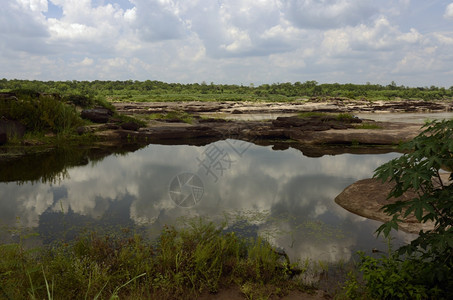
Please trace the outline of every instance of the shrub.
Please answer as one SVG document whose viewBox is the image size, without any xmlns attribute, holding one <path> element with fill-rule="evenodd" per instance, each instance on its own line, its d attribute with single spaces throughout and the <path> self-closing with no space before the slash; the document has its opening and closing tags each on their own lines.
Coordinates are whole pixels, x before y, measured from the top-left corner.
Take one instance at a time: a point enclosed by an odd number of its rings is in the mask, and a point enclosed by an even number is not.
<svg viewBox="0 0 453 300">
<path fill-rule="evenodd" d="M 416 263 L 411 259 L 401 259 L 396 252 L 389 255 L 378 258 L 374 258 L 370 256 L 366 256 L 364 253 L 360 253 L 361 262 L 359 263 L 360 269 L 363 273 L 363 278 L 366 282 L 367 292 L 367 296 L 372 299 L 426 299 L 436 295 L 436 289 L 430 292 L 430 287 L 422 279 L 420 275 L 423 271 L 424 264 Z M 428 297 L 429 292 L 431 295 Z"/>
<path fill-rule="evenodd" d="M 0 114 L 7 118 L 19 121 L 30 131 L 40 132 L 49 130 L 55 133 L 65 132 L 83 124 L 83 122 L 75 108 L 60 101 L 50 96 L 42 96 L 37 98 L 26 96 L 21 96 L 18 101 L 2 101 L 2 104 L 0 108 Z"/>
<path fill-rule="evenodd" d="M 376 169 L 375 177 L 384 181 L 394 182 L 394 186 L 388 196 L 397 198 L 407 191 L 415 192 L 417 196 L 407 201 L 398 201 L 384 206 L 383 210 L 392 217 L 392 220 L 379 227 L 377 233 L 389 236 L 391 229 L 398 229 L 398 224 L 405 217 L 413 213 L 418 221 L 424 223 L 430 221 L 434 221 L 434 229 L 420 230 L 418 237 L 409 244 L 399 248 L 396 254 L 406 260 L 397 261 L 397 257 L 392 257 L 392 261 L 382 260 L 378 269 L 373 260 L 367 257 L 364 261 L 368 269 L 373 270 L 368 278 L 371 290 L 377 289 L 374 272 L 383 272 L 380 276 L 388 280 L 397 276 L 401 269 L 422 284 L 429 297 L 448 297 L 453 294 L 453 187 L 441 175 L 442 169 L 451 171 L 453 167 L 453 120 L 449 121 L 432 122 L 425 125 L 423 131 L 411 141 L 402 146 L 402 150 L 406 153 L 400 157 L 392 160 Z M 417 290 L 423 295 L 422 290 L 414 285 L 405 289 L 404 294 Z M 393 287 L 389 292 L 396 291 Z M 449 179 L 453 179 L 451 173 Z"/>
<path fill-rule="evenodd" d="M 64 97 L 64 100 L 74 104 L 75 105 L 84 108 L 91 107 L 94 103 L 95 102 L 93 98 L 88 96 L 82 95 L 69 95 Z"/>
</svg>

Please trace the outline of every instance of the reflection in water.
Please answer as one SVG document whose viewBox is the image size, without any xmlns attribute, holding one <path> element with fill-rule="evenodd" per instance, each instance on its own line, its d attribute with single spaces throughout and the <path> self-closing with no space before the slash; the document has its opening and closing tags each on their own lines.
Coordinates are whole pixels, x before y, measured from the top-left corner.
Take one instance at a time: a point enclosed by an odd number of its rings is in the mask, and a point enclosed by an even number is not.
<svg viewBox="0 0 453 300">
<path fill-rule="evenodd" d="M 251 235 L 259 234 L 266 237 L 276 246 L 284 249 L 293 258 L 321 259 L 332 262 L 343 260 L 348 261 L 357 249 L 386 248 L 372 235 L 380 223 L 350 213 L 335 204 L 334 199 L 346 186 L 360 179 L 370 177 L 377 166 L 399 155 L 395 153 L 375 155 L 355 155 L 347 154 L 309 159 L 293 148 L 275 152 L 270 146 L 259 146 L 240 141 L 226 140 L 201 147 L 183 145 L 177 146 L 152 145 L 124 156 L 109 156 L 93 165 L 75 166 L 66 170 L 68 176 L 57 182 L 24 182 L 20 185 L 16 182 L 0 183 L 0 219 L 5 226 L 15 226 L 18 217 L 22 226 L 36 228 L 45 242 L 58 238 L 71 237 L 76 234 L 75 227 L 88 225 L 115 228 L 136 225 L 147 229 L 148 234 L 159 232 L 164 224 L 174 224 L 180 217 L 201 216 L 217 222 L 228 220 L 229 230 L 241 227 L 243 231 L 249 230 Z M 177 174 L 195 174 L 203 184 L 202 198 L 191 208 L 177 206 L 169 194 L 170 184 Z M 400 241 L 412 237 L 401 233 Z M 184 188 L 183 193 L 191 193 L 191 188 Z"/>
</svg>

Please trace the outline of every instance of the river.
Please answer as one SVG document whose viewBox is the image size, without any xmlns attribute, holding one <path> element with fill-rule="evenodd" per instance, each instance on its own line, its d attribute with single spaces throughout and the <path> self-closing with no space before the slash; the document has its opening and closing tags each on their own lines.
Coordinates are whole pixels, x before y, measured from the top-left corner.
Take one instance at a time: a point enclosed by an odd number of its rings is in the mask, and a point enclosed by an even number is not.
<svg viewBox="0 0 453 300">
<path fill-rule="evenodd" d="M 3 242 L 14 240 L 24 231 L 38 233 L 33 239 L 39 243 L 48 243 L 55 240 L 72 238 L 84 228 L 107 231 L 121 230 L 127 227 L 138 231 L 154 239 L 165 224 L 176 224 L 187 218 L 198 217 L 224 224 L 225 230 L 235 230 L 246 236 L 263 236 L 279 249 L 284 249 L 292 259 L 322 260 L 332 263 L 351 260 L 357 250 L 371 251 L 374 247 L 386 252 L 386 246 L 382 239 L 377 239 L 374 232 L 381 223 L 349 213 L 334 202 L 334 198 L 347 186 L 360 179 L 371 177 L 375 168 L 401 154 L 396 153 L 355 155 L 351 154 L 327 155 L 314 158 L 305 156 L 297 149 L 275 150 L 270 146 L 259 146 L 252 143 L 234 140 L 224 140 L 202 146 L 152 144 L 136 151 L 94 159 L 83 157 L 80 162 L 65 166 L 59 171 L 52 170 L 52 175 L 46 174 L 43 166 L 34 168 L 42 169 L 43 174 L 30 178 L 27 173 L 40 171 L 23 169 L 23 178 L 16 173 L 10 181 L 3 175 L 0 184 L 0 219 L 3 230 L 0 236 Z M 415 236 L 400 232 L 395 235 L 394 243 L 398 245 L 409 241 Z M 62 161 L 69 160 L 68 155 L 60 155 Z M 45 161 L 44 157 L 31 160 Z"/>
</svg>

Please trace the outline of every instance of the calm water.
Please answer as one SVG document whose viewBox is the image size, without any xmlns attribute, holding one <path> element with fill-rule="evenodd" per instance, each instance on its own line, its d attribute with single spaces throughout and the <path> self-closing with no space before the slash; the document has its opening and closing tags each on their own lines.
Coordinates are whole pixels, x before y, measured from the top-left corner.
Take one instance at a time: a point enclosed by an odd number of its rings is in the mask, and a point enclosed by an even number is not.
<svg viewBox="0 0 453 300">
<path fill-rule="evenodd" d="M 200 147 L 183 145 L 151 145 L 137 151 L 121 155 L 111 155 L 91 163 L 85 158 L 79 163 L 73 163 L 57 176 L 31 181 L 18 181 L 17 174 L 13 182 L 0 182 L 0 221 L 5 228 L 33 229 L 39 233 L 38 240 L 46 242 L 73 234 L 77 228 L 88 226 L 107 228 L 138 227 L 151 237 L 156 235 L 164 224 L 173 224 L 185 217 L 200 216 L 215 221 L 227 221 L 227 230 L 238 230 L 247 235 L 262 235 L 278 247 L 284 249 L 293 259 L 302 258 L 320 259 L 332 262 L 343 260 L 348 261 L 356 250 L 386 249 L 384 243 L 373 235 L 380 223 L 351 214 L 336 204 L 333 199 L 347 186 L 360 179 L 371 177 L 375 168 L 400 154 L 353 155 L 346 154 L 316 158 L 304 157 L 300 151 L 293 149 L 277 151 L 268 146 L 259 146 L 241 141 L 225 140 Z M 14 238 L 17 233 L 3 230 L 0 237 L 4 240 Z M 399 233 L 396 243 L 402 243 L 411 239 L 411 235 Z M 7 181 L 3 173 L 2 180 Z"/>
</svg>

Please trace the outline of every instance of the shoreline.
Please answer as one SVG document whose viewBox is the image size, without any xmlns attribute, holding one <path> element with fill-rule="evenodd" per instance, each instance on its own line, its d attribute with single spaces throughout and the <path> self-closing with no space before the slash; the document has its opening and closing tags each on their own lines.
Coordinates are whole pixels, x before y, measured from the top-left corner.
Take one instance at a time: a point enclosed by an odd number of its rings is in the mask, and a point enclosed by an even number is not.
<svg viewBox="0 0 453 300">
<path fill-rule="evenodd" d="M 82 151 L 75 161 L 67 164 L 72 165 L 85 164 L 92 159 L 99 159 L 114 153 L 125 153 L 137 150 L 150 144 L 176 145 L 181 144 L 202 146 L 220 140 L 235 139 L 265 146 L 272 146 L 274 150 L 297 149 L 310 158 L 346 153 L 357 154 L 398 152 L 396 145 L 416 137 L 421 130 L 421 124 L 393 122 L 382 122 L 352 117 L 344 113 L 362 113 L 371 107 L 376 111 L 390 113 L 397 110 L 413 112 L 414 106 L 421 101 L 398 101 L 370 103 L 366 101 L 349 101 L 345 103 L 338 100 L 325 102 L 286 103 L 281 105 L 277 103 L 182 102 L 160 103 L 113 103 L 118 113 L 139 118 L 154 113 L 166 113 L 178 111 L 190 114 L 193 118 L 189 124 L 179 119 L 158 119 L 148 120 L 145 128 L 123 129 L 120 125 L 109 122 L 84 126 L 81 132 L 87 133 L 88 138 L 81 136 L 80 141 L 76 135 L 69 142 L 64 142 L 58 145 L 25 141 L 21 144 L 0 146 L 0 163 L 5 171 L 10 169 L 8 165 L 20 163 L 22 158 L 27 157 L 27 161 L 39 164 L 39 161 L 32 160 L 32 156 L 54 156 L 59 150 L 71 152 L 74 148 Z M 363 212 L 379 210 L 376 201 L 370 200 L 358 205 L 358 209 L 349 207 L 355 203 L 344 199 L 337 204 L 344 208 L 364 217 L 386 221 L 385 217 L 372 215 Z M 273 114 L 309 114 L 289 117 L 280 116 L 274 119 L 242 120 L 233 120 L 211 117 L 217 114 L 232 116 L 253 112 L 254 115 L 260 113 Z M 426 112 L 427 107 L 434 108 L 430 112 L 450 112 L 453 106 L 453 102 L 442 101 L 442 103 L 428 102 L 419 107 L 419 112 Z M 11 170 L 2 175 L 6 181 L 14 180 L 17 176 L 7 179 L 5 175 L 15 173 Z M 66 168 L 62 164 L 58 164 L 52 174 Z M 368 186 L 364 186 L 358 193 L 367 193 Z M 377 188 L 378 194 L 384 196 L 384 189 Z"/>
</svg>

